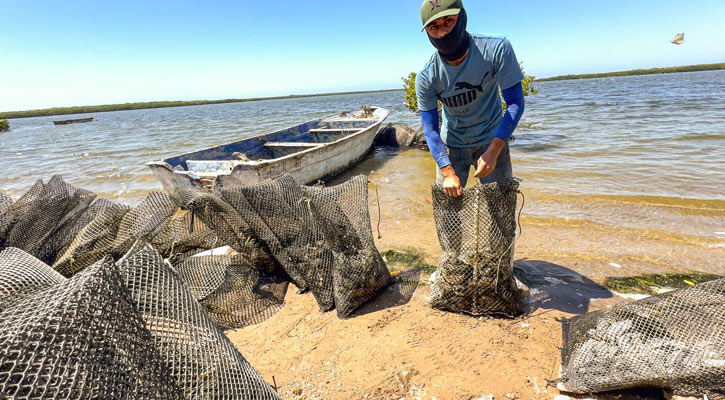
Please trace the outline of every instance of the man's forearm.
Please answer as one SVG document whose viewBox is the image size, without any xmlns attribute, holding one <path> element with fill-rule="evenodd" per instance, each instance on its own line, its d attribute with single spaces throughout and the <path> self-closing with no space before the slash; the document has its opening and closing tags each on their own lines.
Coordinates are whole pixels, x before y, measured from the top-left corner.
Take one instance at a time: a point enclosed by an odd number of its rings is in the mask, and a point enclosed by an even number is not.
<svg viewBox="0 0 725 400">
<path fill-rule="evenodd" d="M 524 111 L 524 100 L 523 89 L 521 83 L 501 91 L 507 105 L 507 109 L 498 127 L 495 137 L 504 141 L 508 141 L 515 129 Z"/>
<path fill-rule="evenodd" d="M 495 137 L 492 142 L 488 147 L 486 151 L 489 152 L 493 152 L 494 156 L 498 157 L 506 143 L 505 141 L 497 137 Z"/>
<path fill-rule="evenodd" d="M 421 112 L 421 121 L 429 150 L 434 158 L 438 167 L 443 168 L 451 164 L 446 147 L 440 136 L 439 120 L 438 109 L 432 109 L 434 110 L 424 111 Z"/>
</svg>

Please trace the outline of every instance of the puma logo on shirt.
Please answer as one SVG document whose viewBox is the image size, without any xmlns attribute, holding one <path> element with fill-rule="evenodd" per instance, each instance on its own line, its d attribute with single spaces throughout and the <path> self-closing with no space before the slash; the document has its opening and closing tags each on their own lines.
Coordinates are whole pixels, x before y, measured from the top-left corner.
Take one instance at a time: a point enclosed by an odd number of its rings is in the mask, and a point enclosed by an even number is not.
<svg viewBox="0 0 725 400">
<path fill-rule="evenodd" d="M 447 107 L 458 107 L 466 105 L 476 100 L 478 91 L 483 92 L 483 82 L 489 73 L 491 71 L 487 71 L 478 85 L 474 85 L 466 82 L 456 82 L 455 86 L 455 90 L 468 89 L 468 91 L 466 92 L 447 97 L 441 98 L 441 100 Z"/>
<path fill-rule="evenodd" d="M 491 71 L 487 71 L 480 83 L 477 85 L 473 85 L 466 82 L 456 82 L 455 86 L 455 90 L 468 89 L 476 89 L 479 91 L 483 92 L 482 84 L 486 77 L 489 73 Z"/>
</svg>

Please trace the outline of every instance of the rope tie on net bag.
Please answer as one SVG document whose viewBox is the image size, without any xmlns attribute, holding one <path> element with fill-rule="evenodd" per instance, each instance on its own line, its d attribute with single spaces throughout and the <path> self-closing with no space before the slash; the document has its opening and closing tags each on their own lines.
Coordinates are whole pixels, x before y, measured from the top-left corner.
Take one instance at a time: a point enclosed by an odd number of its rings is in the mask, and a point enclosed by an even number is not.
<svg viewBox="0 0 725 400">
<path fill-rule="evenodd" d="M 517 189 L 517 195 L 520 194 L 522 198 L 522 203 L 516 218 L 516 222 L 519 228 L 519 234 L 514 236 L 514 239 L 505 251 L 502 252 L 497 263 L 496 272 L 496 278 L 494 284 L 495 291 L 498 292 L 498 284 L 500 272 L 501 262 L 506 254 L 512 249 L 516 242 L 522 234 L 522 228 L 520 220 L 522 211 L 525 203 L 525 197 L 522 191 Z"/>
<path fill-rule="evenodd" d="M 381 210 L 379 198 L 378 185 L 371 177 L 376 171 L 371 171 L 367 178 L 368 182 L 368 183 L 372 183 L 375 189 L 377 206 L 378 214 L 377 229 L 378 235 L 378 239 L 379 239 L 383 238 L 380 232 L 381 214 Z"/>
</svg>

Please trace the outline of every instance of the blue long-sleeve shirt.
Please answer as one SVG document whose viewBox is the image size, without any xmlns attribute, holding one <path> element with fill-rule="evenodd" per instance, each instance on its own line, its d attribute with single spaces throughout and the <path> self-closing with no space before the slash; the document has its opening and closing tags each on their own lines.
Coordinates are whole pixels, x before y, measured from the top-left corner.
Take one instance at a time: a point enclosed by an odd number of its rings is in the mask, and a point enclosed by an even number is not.
<svg viewBox="0 0 725 400">
<path fill-rule="evenodd" d="M 507 141 L 511 136 L 515 129 L 524 111 L 524 100 L 523 89 L 520 82 L 509 88 L 502 90 L 502 94 L 507 106 L 506 111 L 500 122 L 494 137 Z M 426 140 L 428 147 L 436 162 L 438 167 L 441 168 L 451 164 L 445 145 L 442 140 L 440 134 L 439 115 L 436 107 L 430 110 L 421 112 L 421 119 Z"/>
</svg>

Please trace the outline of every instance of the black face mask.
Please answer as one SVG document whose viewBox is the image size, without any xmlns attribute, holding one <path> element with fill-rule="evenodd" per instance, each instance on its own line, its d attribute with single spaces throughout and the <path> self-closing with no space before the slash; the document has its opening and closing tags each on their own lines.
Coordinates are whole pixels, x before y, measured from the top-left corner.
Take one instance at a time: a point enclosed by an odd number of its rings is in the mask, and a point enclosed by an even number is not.
<svg viewBox="0 0 725 400">
<path fill-rule="evenodd" d="M 446 60 L 451 61 L 461 58 L 467 52 L 469 45 L 469 35 L 466 30 L 467 20 L 465 9 L 461 9 L 458 15 L 458 19 L 453 29 L 442 38 L 436 39 L 428 35 L 429 40 L 438 51 L 441 57 Z"/>
</svg>

